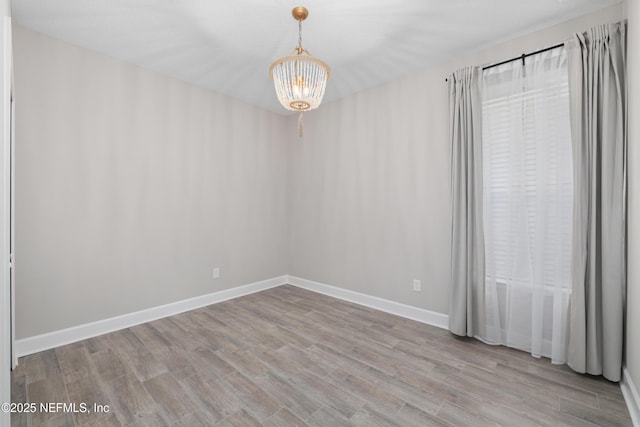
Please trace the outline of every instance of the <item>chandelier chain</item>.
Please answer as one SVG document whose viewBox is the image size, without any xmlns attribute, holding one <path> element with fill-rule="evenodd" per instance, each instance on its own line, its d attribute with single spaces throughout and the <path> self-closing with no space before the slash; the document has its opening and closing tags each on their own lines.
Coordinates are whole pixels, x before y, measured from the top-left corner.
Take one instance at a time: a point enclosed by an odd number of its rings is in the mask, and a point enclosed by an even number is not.
<svg viewBox="0 0 640 427">
<path fill-rule="evenodd" d="M 301 31 L 302 20 L 298 20 L 299 28 L 298 47 L 298 53 L 300 54 L 302 51 L 302 29 Z"/>
</svg>

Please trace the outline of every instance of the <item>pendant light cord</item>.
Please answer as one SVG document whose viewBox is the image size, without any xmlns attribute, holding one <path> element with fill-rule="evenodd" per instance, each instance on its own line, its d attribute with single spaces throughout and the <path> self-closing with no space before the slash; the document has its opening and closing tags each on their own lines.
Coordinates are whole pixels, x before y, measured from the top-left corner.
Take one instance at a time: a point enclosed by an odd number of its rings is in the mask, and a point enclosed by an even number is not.
<svg viewBox="0 0 640 427">
<path fill-rule="evenodd" d="M 304 136 L 303 117 L 303 112 L 301 111 L 299 115 L 298 122 L 298 137 L 301 138 Z"/>
<path fill-rule="evenodd" d="M 298 27 L 299 32 L 298 43 L 298 47 L 297 51 L 299 55 L 302 54 L 303 50 L 302 45 L 302 19 L 298 19 Z M 298 138 L 302 138 L 304 134 L 303 119 L 303 113 L 301 110 L 299 115 L 298 122 Z"/>
</svg>

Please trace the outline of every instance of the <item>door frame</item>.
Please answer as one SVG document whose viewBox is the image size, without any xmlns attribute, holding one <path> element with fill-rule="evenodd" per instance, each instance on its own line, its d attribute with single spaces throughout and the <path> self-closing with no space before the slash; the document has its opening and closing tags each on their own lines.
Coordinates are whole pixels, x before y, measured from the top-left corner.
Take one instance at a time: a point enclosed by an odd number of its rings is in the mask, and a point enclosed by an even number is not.
<svg viewBox="0 0 640 427">
<path fill-rule="evenodd" d="M 11 377 L 10 372 L 13 366 L 11 353 L 12 343 L 12 310 L 10 254 L 11 220 L 11 100 L 12 64 L 11 18 L 7 14 L 6 8 L 0 23 L 0 34 L 2 38 L 0 45 L 0 59 L 2 63 L 0 86 L 0 189 L 1 198 L 0 217 L 0 348 L 0 403 L 11 403 Z M 0 426 L 10 426 L 10 413 L 0 411 Z"/>
</svg>

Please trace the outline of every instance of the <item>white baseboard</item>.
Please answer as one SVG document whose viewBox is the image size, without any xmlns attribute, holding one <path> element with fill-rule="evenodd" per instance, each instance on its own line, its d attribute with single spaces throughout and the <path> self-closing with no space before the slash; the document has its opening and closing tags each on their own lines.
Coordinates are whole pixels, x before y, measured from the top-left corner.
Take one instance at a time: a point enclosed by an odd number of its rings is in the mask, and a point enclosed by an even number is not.
<svg viewBox="0 0 640 427">
<path fill-rule="evenodd" d="M 65 329 L 22 339 L 16 341 L 16 355 L 20 357 L 119 330 L 209 305 L 261 291 L 282 285 L 287 283 L 287 276 L 278 277 L 204 295 L 123 315 Z"/>
<path fill-rule="evenodd" d="M 308 290 L 379 310 L 430 325 L 445 329 L 448 329 L 448 315 L 443 314 L 432 311 L 411 306 L 377 297 L 368 295 L 325 284 L 293 276 L 287 276 L 287 282 L 292 285 Z"/>
<path fill-rule="evenodd" d="M 321 283 L 289 275 L 278 277 L 204 295 L 107 319 L 23 339 L 16 341 L 16 355 L 20 357 L 123 329 L 206 306 L 287 284 L 361 305 L 441 328 L 448 329 L 448 315 L 427 310 Z M 620 387 L 635 427 L 640 427 L 640 395 L 626 367 L 624 367 Z"/>
<path fill-rule="evenodd" d="M 623 369 L 623 378 L 620 384 L 620 387 L 629 411 L 634 427 L 640 427 L 640 395 L 637 388 L 632 379 L 626 365 Z"/>
<path fill-rule="evenodd" d="M 123 329 L 220 302 L 276 287 L 286 283 L 305 289 L 376 309 L 427 324 L 446 329 L 448 325 L 448 316 L 443 314 L 360 293 L 313 281 L 292 276 L 285 275 L 274 278 L 160 306 L 61 330 L 22 339 L 16 341 L 16 355 L 20 357 Z"/>
</svg>

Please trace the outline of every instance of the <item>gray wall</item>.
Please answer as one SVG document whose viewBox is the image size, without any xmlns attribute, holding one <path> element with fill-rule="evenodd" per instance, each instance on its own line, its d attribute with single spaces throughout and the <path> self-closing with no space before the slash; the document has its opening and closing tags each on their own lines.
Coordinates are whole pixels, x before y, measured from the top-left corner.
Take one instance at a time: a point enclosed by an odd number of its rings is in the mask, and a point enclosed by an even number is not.
<svg viewBox="0 0 640 427">
<path fill-rule="evenodd" d="M 457 60 L 323 106 L 305 115 L 305 139 L 295 138 L 296 117 L 282 117 L 17 27 L 15 33 L 17 140 L 17 336 L 22 338 L 123 314 L 287 273 L 442 313 L 448 312 L 449 262 L 449 171 L 447 74 L 464 65 L 490 63 L 553 44 L 597 24 L 623 19 L 623 7 L 619 5 L 491 48 L 462 55 Z M 222 279 L 213 282 L 210 270 L 216 265 L 222 269 Z M 422 279 L 422 293 L 411 291 L 413 278 Z"/>
<path fill-rule="evenodd" d="M 288 254 L 286 236 L 288 224 L 286 205 L 287 151 L 283 117 L 27 30 L 16 25 L 14 33 L 16 113 L 16 256 L 17 268 L 16 319 L 18 339 L 74 326 L 286 274 Z M 212 267 L 221 267 L 221 279 L 212 281 Z"/>
<path fill-rule="evenodd" d="M 573 34 L 597 24 L 620 21 L 624 15 L 623 4 L 614 6 L 551 28 L 506 42 L 496 47 L 463 55 L 453 62 L 327 104 L 305 116 L 305 139 L 291 146 L 292 154 L 290 189 L 292 212 L 290 274 L 442 313 L 448 313 L 450 246 L 448 106 L 447 85 L 444 80 L 449 73 L 465 65 L 493 63 L 563 41 Z M 422 293 L 412 292 L 413 278 L 422 280 Z"/>
<path fill-rule="evenodd" d="M 629 56 L 628 68 L 629 84 L 629 128 L 628 187 L 628 270 L 627 283 L 628 291 L 627 296 L 626 343 L 626 365 L 636 387 L 640 387 L 640 266 L 638 262 L 640 258 L 640 119 L 640 59 L 640 0 L 630 0 L 628 13 L 629 23 L 628 48 Z"/>
</svg>

